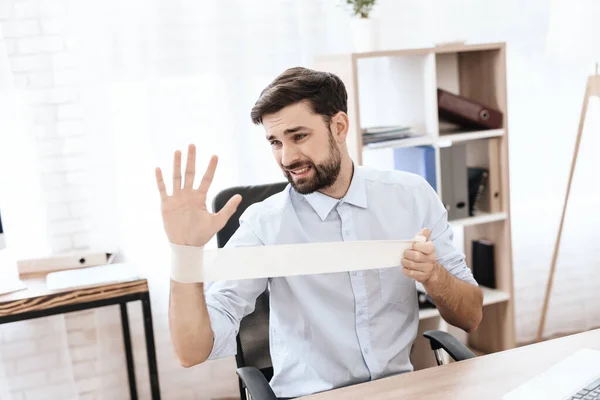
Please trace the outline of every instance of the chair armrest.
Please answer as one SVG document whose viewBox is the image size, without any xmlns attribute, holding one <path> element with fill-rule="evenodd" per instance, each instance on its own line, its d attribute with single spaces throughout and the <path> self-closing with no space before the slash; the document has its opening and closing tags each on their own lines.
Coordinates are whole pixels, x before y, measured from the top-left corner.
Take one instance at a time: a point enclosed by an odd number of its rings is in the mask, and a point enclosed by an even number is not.
<svg viewBox="0 0 600 400">
<path fill-rule="evenodd" d="M 428 330 L 423 333 L 423 335 L 430 340 L 432 350 L 444 349 L 455 361 L 460 361 L 476 357 L 474 353 L 469 350 L 464 344 L 459 341 L 449 333 L 437 330 Z"/>
<path fill-rule="evenodd" d="M 244 367 L 236 369 L 236 372 L 247 389 L 253 400 L 277 400 L 277 398 L 272 390 L 272 389 L 262 373 L 255 367 Z"/>
</svg>

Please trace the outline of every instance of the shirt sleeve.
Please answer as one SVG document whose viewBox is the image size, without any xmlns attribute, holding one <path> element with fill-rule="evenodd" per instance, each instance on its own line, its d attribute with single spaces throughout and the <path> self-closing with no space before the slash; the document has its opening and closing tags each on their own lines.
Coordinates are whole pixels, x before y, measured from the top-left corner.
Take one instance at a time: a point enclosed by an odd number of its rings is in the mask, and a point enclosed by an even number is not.
<svg viewBox="0 0 600 400">
<path fill-rule="evenodd" d="M 242 318 L 254 311 L 256 298 L 266 290 L 268 281 L 267 277 L 262 279 L 231 280 L 214 282 L 205 286 L 205 297 L 214 336 L 213 347 L 208 359 L 215 359 L 235 355 L 237 351 L 236 338 Z M 240 226 L 224 247 L 260 246 L 264 245 L 257 235 L 251 230 L 249 226 L 241 221 Z"/>
<path fill-rule="evenodd" d="M 454 234 L 447 218 L 447 211 L 438 195 L 426 181 L 423 181 L 422 188 L 424 194 L 424 198 L 420 200 L 426 204 L 423 228 L 429 228 L 431 232 L 430 240 L 434 243 L 437 260 L 446 270 L 459 279 L 473 284 L 478 285 L 473 276 L 465 261 L 465 255 L 457 250 L 453 244 Z"/>
</svg>

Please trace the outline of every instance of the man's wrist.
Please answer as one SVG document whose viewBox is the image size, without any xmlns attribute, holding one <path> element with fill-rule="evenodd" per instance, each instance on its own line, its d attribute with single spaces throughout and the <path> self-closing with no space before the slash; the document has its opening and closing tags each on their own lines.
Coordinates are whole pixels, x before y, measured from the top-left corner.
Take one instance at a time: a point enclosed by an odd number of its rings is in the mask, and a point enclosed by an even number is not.
<svg viewBox="0 0 600 400">
<path fill-rule="evenodd" d="M 425 282 L 423 284 L 427 291 L 430 292 L 430 288 L 434 290 L 442 282 L 444 278 L 444 274 L 445 270 L 442 265 L 437 262 L 435 262 L 432 273 L 428 280 Z"/>
<path fill-rule="evenodd" d="M 171 256 L 170 275 L 172 280 L 181 283 L 196 283 L 204 281 L 204 270 L 203 266 L 204 250 L 203 246 L 187 246 L 170 243 L 171 251 Z"/>
</svg>

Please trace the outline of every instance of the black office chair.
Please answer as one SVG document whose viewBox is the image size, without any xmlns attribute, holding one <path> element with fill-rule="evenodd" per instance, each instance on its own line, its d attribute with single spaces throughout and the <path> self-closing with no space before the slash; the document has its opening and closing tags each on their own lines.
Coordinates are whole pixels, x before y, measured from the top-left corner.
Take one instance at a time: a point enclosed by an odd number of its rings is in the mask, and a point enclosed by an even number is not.
<svg viewBox="0 0 600 400">
<path fill-rule="evenodd" d="M 254 312 L 242 319 L 237 337 L 237 349 L 236 360 L 241 400 L 274 400 L 278 400 L 268 383 L 274 374 L 270 356 L 269 337 L 269 294 L 267 289 L 257 298 Z M 226 189 L 217 194 L 213 201 L 213 212 L 219 211 L 233 195 L 238 194 L 242 195 L 242 201 L 235 213 L 222 230 L 217 233 L 217 242 L 219 249 L 224 246 L 239 226 L 239 218 L 250 204 L 262 201 L 274 194 L 280 192 L 286 187 L 287 183 L 279 183 L 249 186 L 240 186 Z M 471 351 L 450 334 L 442 331 L 430 330 L 422 334 L 429 339 L 438 365 L 444 364 L 444 359 L 441 350 L 444 349 L 455 361 L 459 361 L 476 357 Z"/>
<path fill-rule="evenodd" d="M 269 349 L 269 295 L 267 290 L 257 297 L 254 312 L 248 315 L 241 321 L 239 333 L 236 338 L 237 344 L 236 362 L 238 367 L 240 394 L 241 400 L 247 400 L 247 392 L 252 394 L 253 399 L 271 398 L 259 392 L 265 390 L 275 397 L 268 383 L 274 374 Z M 251 204 L 259 202 L 285 189 L 287 182 L 250 186 L 240 186 L 226 189 L 217 194 L 213 201 L 213 212 L 219 211 L 233 195 L 238 194 L 242 195 L 242 200 L 235 213 L 229 220 L 223 229 L 217 233 L 217 246 L 222 248 L 239 227 L 239 219 L 242 214 Z"/>
</svg>

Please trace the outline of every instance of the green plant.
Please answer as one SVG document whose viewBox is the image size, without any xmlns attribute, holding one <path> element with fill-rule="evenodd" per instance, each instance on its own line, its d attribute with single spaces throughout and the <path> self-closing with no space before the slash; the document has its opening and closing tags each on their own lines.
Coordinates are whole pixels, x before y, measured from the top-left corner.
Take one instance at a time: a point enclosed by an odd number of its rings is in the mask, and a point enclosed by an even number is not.
<svg viewBox="0 0 600 400">
<path fill-rule="evenodd" d="M 353 14 L 362 18 L 368 18 L 371 11 L 377 0 L 346 0 L 346 4 L 350 5 L 352 8 Z"/>
</svg>

